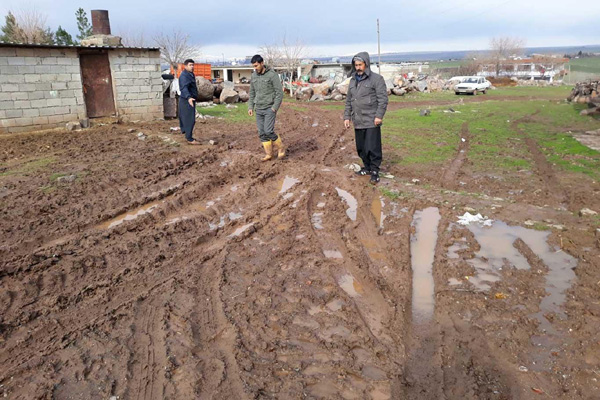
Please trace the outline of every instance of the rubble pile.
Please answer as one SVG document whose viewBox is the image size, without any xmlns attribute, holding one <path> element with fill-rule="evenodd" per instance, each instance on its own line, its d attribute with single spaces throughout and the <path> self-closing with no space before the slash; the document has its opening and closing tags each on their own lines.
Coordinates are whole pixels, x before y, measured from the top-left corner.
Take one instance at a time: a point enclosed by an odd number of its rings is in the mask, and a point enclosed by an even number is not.
<svg viewBox="0 0 600 400">
<path fill-rule="evenodd" d="M 599 87 L 600 81 L 590 81 L 578 82 L 572 90 L 567 99 L 569 102 L 588 105 L 588 109 L 583 110 L 579 113 L 582 115 L 600 115 L 600 104 Z"/>
<path fill-rule="evenodd" d="M 397 75 L 392 78 L 385 80 L 388 95 L 402 96 L 411 92 L 436 92 L 444 90 L 452 90 L 457 82 L 447 81 L 437 76 L 420 75 L 410 74 Z M 348 93 L 348 88 L 351 78 L 347 78 L 339 82 L 333 79 L 329 79 L 321 82 L 315 79 L 314 83 L 310 83 L 304 87 L 297 88 L 295 92 L 295 98 L 299 101 L 324 101 L 328 100 L 339 101 L 343 101 Z"/>
</svg>

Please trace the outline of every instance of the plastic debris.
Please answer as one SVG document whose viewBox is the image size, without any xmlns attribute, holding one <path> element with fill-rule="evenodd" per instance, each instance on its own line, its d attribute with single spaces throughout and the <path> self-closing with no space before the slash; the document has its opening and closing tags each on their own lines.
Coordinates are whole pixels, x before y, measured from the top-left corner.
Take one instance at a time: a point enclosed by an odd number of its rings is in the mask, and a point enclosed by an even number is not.
<svg viewBox="0 0 600 400">
<path fill-rule="evenodd" d="M 472 223 L 479 223 L 483 225 L 484 226 L 491 226 L 493 222 L 494 221 L 485 217 L 480 214 L 473 215 L 468 212 L 467 211 L 464 215 L 460 216 L 457 222 L 459 224 L 464 226 L 468 225 Z"/>
</svg>

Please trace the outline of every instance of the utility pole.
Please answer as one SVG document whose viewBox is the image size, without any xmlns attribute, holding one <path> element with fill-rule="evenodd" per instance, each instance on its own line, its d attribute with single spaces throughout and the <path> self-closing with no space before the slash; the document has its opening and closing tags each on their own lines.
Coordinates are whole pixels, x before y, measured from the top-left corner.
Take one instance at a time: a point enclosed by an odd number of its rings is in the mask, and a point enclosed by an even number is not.
<svg viewBox="0 0 600 400">
<path fill-rule="evenodd" d="M 380 76 L 381 74 L 381 61 L 380 42 L 380 34 L 379 23 L 379 19 L 377 19 L 377 28 L 378 46 L 378 60 L 379 60 L 378 65 L 378 69 Z"/>
</svg>

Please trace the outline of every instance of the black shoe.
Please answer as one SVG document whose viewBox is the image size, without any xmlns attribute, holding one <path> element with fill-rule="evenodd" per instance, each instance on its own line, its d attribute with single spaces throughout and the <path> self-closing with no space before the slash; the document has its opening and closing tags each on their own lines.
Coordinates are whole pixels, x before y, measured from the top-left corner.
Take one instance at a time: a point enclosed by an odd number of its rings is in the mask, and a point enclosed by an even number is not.
<svg viewBox="0 0 600 400">
<path fill-rule="evenodd" d="M 371 173 L 371 171 L 363 167 L 358 171 L 355 172 L 355 174 L 362 176 L 370 175 Z"/>
<path fill-rule="evenodd" d="M 371 171 L 371 175 L 370 182 L 372 184 L 377 184 L 380 180 L 379 173 L 377 171 L 373 171 L 372 173 Z"/>
</svg>

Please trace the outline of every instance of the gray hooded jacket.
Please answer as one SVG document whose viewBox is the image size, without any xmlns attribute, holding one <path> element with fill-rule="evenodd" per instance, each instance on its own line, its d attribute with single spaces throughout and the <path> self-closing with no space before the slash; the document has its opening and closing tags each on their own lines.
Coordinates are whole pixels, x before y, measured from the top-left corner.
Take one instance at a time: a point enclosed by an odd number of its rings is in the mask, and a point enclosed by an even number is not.
<svg viewBox="0 0 600 400">
<path fill-rule="evenodd" d="M 360 52 L 354 57 L 360 57 L 365 61 L 366 67 L 364 74 L 368 76 L 359 82 L 356 79 L 356 70 L 352 62 L 352 69 L 351 78 L 347 94 L 344 116 L 345 120 L 352 120 L 355 129 L 365 129 L 375 127 L 374 119 L 377 118 L 383 119 L 387 108 L 388 102 L 387 88 L 383 77 L 376 73 L 370 71 L 370 58 L 368 52 Z"/>
</svg>

